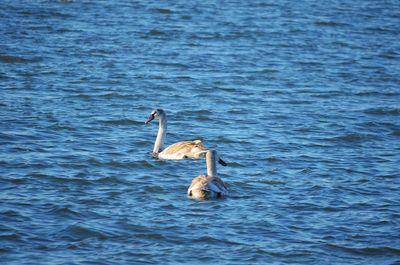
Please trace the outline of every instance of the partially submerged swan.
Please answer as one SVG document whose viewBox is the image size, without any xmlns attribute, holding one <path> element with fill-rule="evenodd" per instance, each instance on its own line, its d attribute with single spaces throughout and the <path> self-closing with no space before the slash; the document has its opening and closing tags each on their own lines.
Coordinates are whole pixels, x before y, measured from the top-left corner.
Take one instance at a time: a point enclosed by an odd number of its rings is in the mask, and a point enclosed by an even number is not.
<svg viewBox="0 0 400 265">
<path fill-rule="evenodd" d="M 221 178 L 217 177 L 216 162 L 216 153 L 214 150 L 210 150 L 206 151 L 206 155 L 207 175 L 201 175 L 193 179 L 189 188 L 187 192 L 188 196 L 195 199 L 202 199 L 200 200 L 225 197 L 229 193 Z"/>
<path fill-rule="evenodd" d="M 150 123 L 152 120 L 157 119 L 159 120 L 159 127 L 156 139 L 153 150 L 153 155 L 161 159 L 171 159 L 176 160 L 188 158 L 195 158 L 204 157 L 205 153 L 207 149 L 200 140 L 188 141 L 184 141 L 178 142 L 169 146 L 165 149 L 160 152 L 164 142 L 166 136 L 167 124 L 167 120 L 166 115 L 164 110 L 160 109 L 154 109 L 150 115 L 145 123 L 146 124 Z M 226 164 L 223 160 L 219 158 L 218 161 L 220 164 L 226 166 Z"/>
</svg>

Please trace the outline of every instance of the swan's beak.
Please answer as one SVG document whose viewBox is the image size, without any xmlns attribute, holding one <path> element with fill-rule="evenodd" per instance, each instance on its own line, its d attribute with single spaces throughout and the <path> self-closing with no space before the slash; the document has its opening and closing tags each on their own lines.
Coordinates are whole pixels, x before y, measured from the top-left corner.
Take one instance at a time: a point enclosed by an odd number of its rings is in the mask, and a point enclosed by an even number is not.
<svg viewBox="0 0 400 265">
<path fill-rule="evenodd" d="M 227 163 L 220 158 L 218 159 L 218 163 L 219 163 L 223 166 L 227 166 Z"/>
<path fill-rule="evenodd" d="M 150 123 L 155 117 L 155 115 L 154 114 L 150 114 L 150 115 L 145 123 L 146 124 Z"/>
</svg>

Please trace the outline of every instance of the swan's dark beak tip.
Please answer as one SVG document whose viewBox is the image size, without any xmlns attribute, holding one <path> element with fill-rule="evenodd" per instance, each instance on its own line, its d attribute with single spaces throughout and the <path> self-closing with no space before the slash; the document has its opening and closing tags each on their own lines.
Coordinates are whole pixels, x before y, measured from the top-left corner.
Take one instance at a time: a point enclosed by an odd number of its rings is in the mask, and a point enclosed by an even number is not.
<svg viewBox="0 0 400 265">
<path fill-rule="evenodd" d="M 218 163 L 222 165 L 223 166 L 227 166 L 227 163 L 220 158 L 219 157 Z"/>
<path fill-rule="evenodd" d="M 155 117 L 152 113 L 145 122 L 146 125 L 152 121 Z"/>
</svg>

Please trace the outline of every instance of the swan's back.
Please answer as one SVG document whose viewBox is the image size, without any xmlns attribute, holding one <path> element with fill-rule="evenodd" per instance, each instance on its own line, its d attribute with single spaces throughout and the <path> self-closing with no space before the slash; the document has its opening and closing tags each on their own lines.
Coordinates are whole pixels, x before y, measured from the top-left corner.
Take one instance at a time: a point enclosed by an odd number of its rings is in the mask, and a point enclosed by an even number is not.
<svg viewBox="0 0 400 265">
<path fill-rule="evenodd" d="M 175 159 L 194 158 L 198 158 L 203 154 L 206 149 L 206 148 L 200 140 L 196 140 L 192 141 L 182 141 L 171 145 L 161 152 L 158 156 L 159 158 L 164 159 Z"/>
<path fill-rule="evenodd" d="M 199 199 L 208 199 L 225 197 L 229 193 L 225 185 L 221 179 L 215 176 L 200 175 L 192 180 L 192 182 L 188 190 L 188 196 L 192 198 Z"/>
</svg>

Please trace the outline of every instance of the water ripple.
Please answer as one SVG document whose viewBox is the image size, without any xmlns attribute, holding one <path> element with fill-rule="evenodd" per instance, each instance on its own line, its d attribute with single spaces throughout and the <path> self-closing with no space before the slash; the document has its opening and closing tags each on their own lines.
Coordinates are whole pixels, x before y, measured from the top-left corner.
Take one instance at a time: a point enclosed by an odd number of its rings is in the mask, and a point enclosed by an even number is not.
<svg viewBox="0 0 400 265">
<path fill-rule="evenodd" d="M 366 115 L 367 114 L 378 115 L 390 115 L 399 116 L 400 114 L 400 108 L 374 108 L 365 110 Z"/>
<path fill-rule="evenodd" d="M 7 55 L 0 55 L 0 62 L 5 63 L 26 63 L 33 62 L 29 59 L 23 58 L 23 57 Z"/>
<path fill-rule="evenodd" d="M 373 256 L 389 255 L 393 255 L 397 256 L 400 255 L 400 250 L 399 248 L 385 247 L 375 247 L 355 248 L 347 247 L 342 245 L 330 244 L 328 244 L 328 246 L 336 249 L 344 251 L 350 253 L 362 255 Z"/>
</svg>

